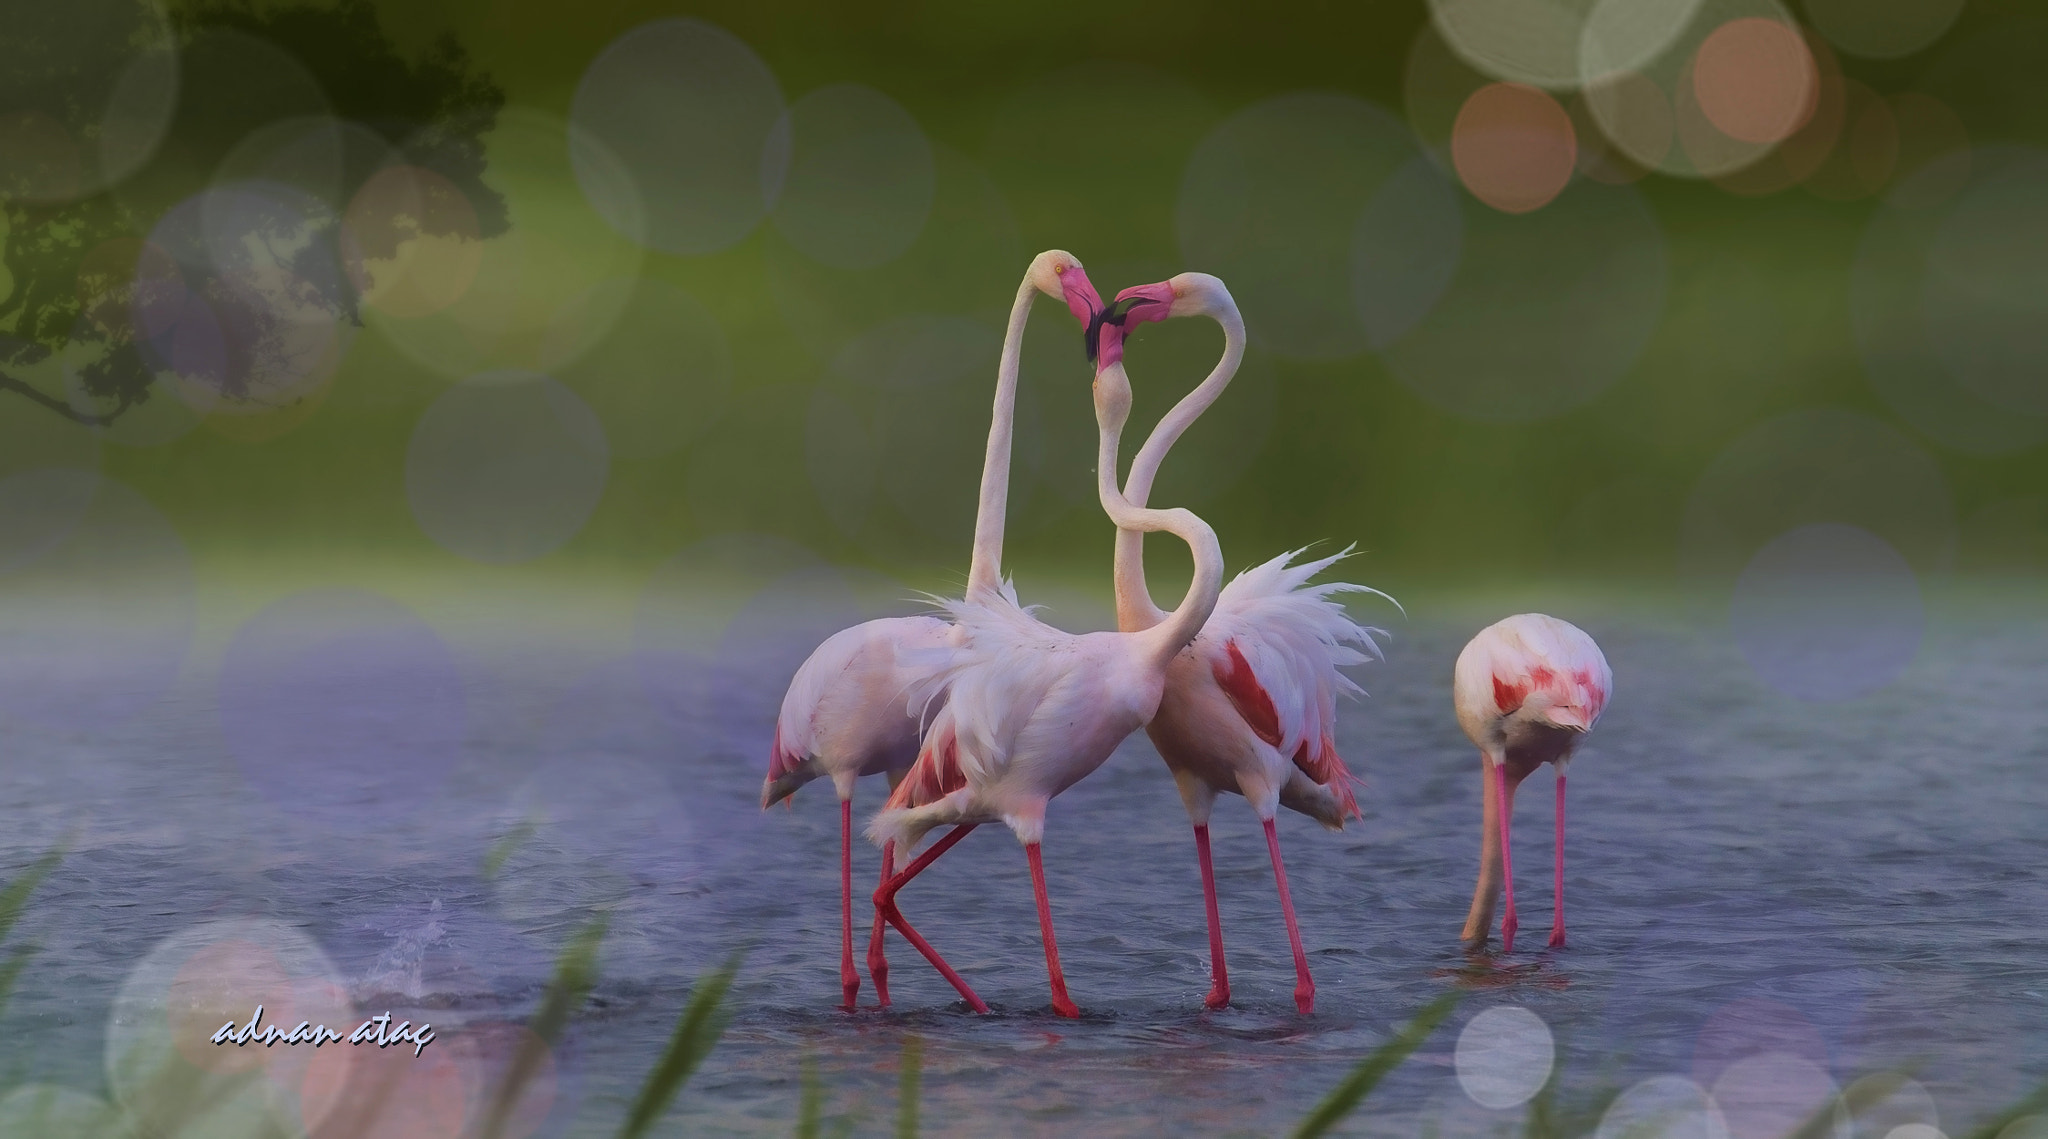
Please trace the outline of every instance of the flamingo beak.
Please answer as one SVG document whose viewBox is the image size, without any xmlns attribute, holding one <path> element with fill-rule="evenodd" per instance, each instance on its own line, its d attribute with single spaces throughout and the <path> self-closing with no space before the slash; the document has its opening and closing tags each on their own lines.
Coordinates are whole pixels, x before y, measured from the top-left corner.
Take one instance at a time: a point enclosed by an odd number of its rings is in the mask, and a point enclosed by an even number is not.
<svg viewBox="0 0 2048 1139">
<path fill-rule="evenodd" d="M 1126 328 L 1149 321 L 1164 321 L 1172 315 L 1172 307 L 1178 298 L 1170 281 L 1128 288 L 1117 294 L 1116 300 L 1119 305 L 1127 305 L 1124 321 Z"/>
</svg>

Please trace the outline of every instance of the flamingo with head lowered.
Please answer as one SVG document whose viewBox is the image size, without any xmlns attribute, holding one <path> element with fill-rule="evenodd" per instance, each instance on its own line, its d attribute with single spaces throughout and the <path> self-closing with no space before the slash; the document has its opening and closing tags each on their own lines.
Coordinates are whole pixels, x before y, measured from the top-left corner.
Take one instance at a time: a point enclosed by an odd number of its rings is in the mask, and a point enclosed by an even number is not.
<svg viewBox="0 0 2048 1139">
<path fill-rule="evenodd" d="M 1505 884 L 1506 904 L 1501 929 L 1504 952 L 1511 952 L 1518 925 L 1512 882 L 1510 826 L 1515 791 L 1521 781 L 1546 762 L 1556 770 L 1555 905 L 1549 948 L 1562 948 L 1566 944 L 1563 899 L 1566 767 L 1578 743 L 1597 722 L 1612 692 L 1612 673 L 1599 647 L 1587 634 L 1567 622 L 1537 613 L 1508 617 L 1481 631 L 1461 652 L 1454 669 L 1454 703 L 1459 724 L 1481 751 L 1484 786 L 1481 866 L 1462 939 L 1469 949 L 1481 949 L 1488 938 L 1494 905 Z"/>
<path fill-rule="evenodd" d="M 845 1009 L 854 1009 L 860 980 L 853 961 L 851 863 L 853 787 L 859 776 L 888 773 L 893 790 L 918 753 L 919 722 L 905 712 L 905 693 L 936 668 L 935 652 L 954 642 L 953 626 L 936 616 L 922 615 L 877 619 L 843 630 L 824 641 L 795 673 L 781 707 L 761 798 L 764 810 L 815 778 L 830 776 L 839 798 L 841 815 L 842 981 Z M 1035 258 L 1017 292 L 1002 350 L 965 595 L 969 603 L 983 604 L 1004 594 L 1000 573 L 1015 403 L 1023 332 L 1033 300 L 1040 293 L 1062 299 L 1061 274 L 1080 265 L 1070 253 L 1052 249 Z M 877 916 L 867 959 L 881 1005 L 889 1004 L 881 919 Z M 884 849 L 882 881 L 892 876 L 892 850 Z"/>
<path fill-rule="evenodd" d="M 1191 511 L 1134 508 L 1116 487 L 1118 439 L 1131 407 L 1131 390 L 1121 365 L 1121 328 L 1102 325 L 1100 299 L 1078 268 L 1062 275 L 1070 308 L 1100 337 L 1102 349 L 1093 392 L 1099 431 L 1098 495 L 1115 525 L 1140 531 L 1166 530 L 1188 543 L 1193 555 L 1194 581 L 1178 609 L 1145 631 L 1069 634 L 1038 621 L 1007 597 L 945 603 L 964 638 L 952 658 L 912 699 L 947 686 L 946 704 L 934 714 L 916 763 L 867 830 L 872 840 L 908 851 L 933 827 L 954 823 L 956 828 L 876 891 L 876 908 L 946 977 L 977 1012 L 988 1007 L 904 918 L 895 900 L 902 887 L 981 823 L 1002 821 L 1025 846 L 1056 1014 L 1078 1017 L 1060 968 L 1041 856 L 1047 806 L 1054 797 L 1100 766 L 1126 737 L 1150 720 L 1159 706 L 1169 667 L 1210 617 L 1222 585 L 1223 563 L 1215 532 Z"/>
<path fill-rule="evenodd" d="M 1297 976 L 1294 998 L 1301 1014 L 1313 1012 L 1314 990 L 1274 824 L 1278 806 L 1284 805 L 1339 831 L 1348 817 L 1361 817 L 1351 785 L 1355 780 L 1335 748 L 1335 697 L 1363 693 L 1340 669 L 1381 655 L 1371 630 L 1352 621 L 1334 595 L 1348 592 L 1382 594 L 1362 585 L 1338 582 L 1309 585 L 1309 580 L 1350 553 L 1291 565 L 1303 551 L 1288 552 L 1243 573 L 1223 589 L 1210 621 L 1170 665 L 1162 702 L 1146 730 L 1175 779 L 1192 823 L 1205 898 L 1214 982 L 1204 1002 L 1211 1009 L 1227 1006 L 1230 995 L 1207 827 L 1218 792 L 1243 794 L 1263 824 Z M 1184 273 L 1163 283 L 1126 289 L 1111 310 L 1127 325 L 1187 316 L 1208 316 L 1223 326 L 1225 353 L 1210 375 L 1162 419 L 1133 461 L 1123 494 L 1135 507 L 1145 505 L 1160 464 L 1180 435 L 1222 394 L 1237 370 L 1246 344 L 1243 321 L 1224 283 L 1206 273 Z M 1143 533 L 1120 528 L 1116 538 L 1115 587 L 1119 630 L 1149 629 L 1165 617 L 1150 597 L 1143 569 Z"/>
</svg>

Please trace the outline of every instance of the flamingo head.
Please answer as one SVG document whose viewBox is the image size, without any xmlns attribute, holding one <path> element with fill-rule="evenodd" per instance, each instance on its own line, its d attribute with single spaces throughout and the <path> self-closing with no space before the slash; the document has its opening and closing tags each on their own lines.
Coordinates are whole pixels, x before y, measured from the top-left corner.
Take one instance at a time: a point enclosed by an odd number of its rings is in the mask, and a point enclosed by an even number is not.
<svg viewBox="0 0 2048 1139">
<path fill-rule="evenodd" d="M 1186 272 L 1159 283 L 1125 289 L 1116 297 L 1118 306 L 1128 306 L 1122 321 L 1126 327 L 1144 322 L 1191 316 L 1217 316 L 1236 311 L 1234 300 L 1220 279 L 1207 273 Z"/>
<path fill-rule="evenodd" d="M 1065 250 L 1053 249 L 1042 252 L 1033 259 L 1028 274 L 1028 279 L 1040 292 L 1053 299 L 1068 300 L 1066 276 L 1071 272 L 1080 273 L 1075 282 L 1092 294 L 1079 259 Z"/>
</svg>

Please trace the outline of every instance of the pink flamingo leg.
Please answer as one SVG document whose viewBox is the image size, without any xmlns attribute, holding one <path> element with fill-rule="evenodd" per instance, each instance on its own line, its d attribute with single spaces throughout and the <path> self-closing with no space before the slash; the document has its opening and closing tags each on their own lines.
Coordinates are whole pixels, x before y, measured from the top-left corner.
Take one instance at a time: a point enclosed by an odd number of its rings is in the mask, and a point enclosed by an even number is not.
<svg viewBox="0 0 2048 1139">
<path fill-rule="evenodd" d="M 1298 981 L 1294 994 L 1298 1010 L 1305 1015 L 1313 1012 L 1315 988 L 1308 966 L 1279 847 L 1275 822 L 1269 818 L 1264 821 L 1264 828 L 1275 873 L 1279 896 L 1297 971 Z"/>
<path fill-rule="evenodd" d="M 1069 1018 L 1079 1018 L 1079 1011 L 1068 995 L 1057 951 L 1043 871 L 1040 844 L 1032 843 L 1025 846 L 1031 873 L 1050 979 L 1053 1009 L 1058 1015 Z"/>
<path fill-rule="evenodd" d="M 880 1007 L 887 1008 L 891 1003 L 887 988 L 888 966 L 884 951 L 885 920 L 877 908 L 867 956 L 869 972 L 875 986 Z M 884 843 L 878 893 L 893 875 L 894 842 Z"/>
<path fill-rule="evenodd" d="M 1560 768 L 1556 781 L 1555 865 L 1554 874 L 1554 921 L 1548 945 L 1552 949 L 1566 947 L 1564 907 L 1565 792 L 1566 788 L 1565 773 Z"/>
<path fill-rule="evenodd" d="M 1512 811 L 1512 788 L 1507 779 L 1505 763 L 1496 763 L 1494 767 L 1499 803 L 1499 827 L 1501 836 L 1502 877 L 1505 890 L 1505 912 L 1502 925 L 1503 953 L 1511 953 L 1518 922 L 1514 897 L 1512 864 L 1510 845 L 1510 823 Z"/>
<path fill-rule="evenodd" d="M 843 1008 L 850 1012 L 856 1009 L 860 979 L 854 965 L 852 931 L 852 879 L 851 872 L 852 816 L 850 799 L 841 799 L 842 832 L 841 869 L 842 901 L 842 961 L 841 976 L 844 999 Z"/>
<path fill-rule="evenodd" d="M 929 944 L 903 917 L 893 898 L 899 890 L 979 824 L 966 824 L 958 826 L 876 891 L 875 902 L 878 910 L 955 988 L 974 1011 L 985 1014 L 989 1012 L 988 1007 L 959 974 L 949 966 Z"/>
<path fill-rule="evenodd" d="M 1194 829 L 1205 899 L 1212 965 L 1213 985 L 1204 1002 L 1207 1008 L 1219 1009 L 1228 1006 L 1230 994 L 1220 922 L 1219 906 L 1214 883 L 1208 829 L 1206 825 L 1197 825 Z"/>
</svg>

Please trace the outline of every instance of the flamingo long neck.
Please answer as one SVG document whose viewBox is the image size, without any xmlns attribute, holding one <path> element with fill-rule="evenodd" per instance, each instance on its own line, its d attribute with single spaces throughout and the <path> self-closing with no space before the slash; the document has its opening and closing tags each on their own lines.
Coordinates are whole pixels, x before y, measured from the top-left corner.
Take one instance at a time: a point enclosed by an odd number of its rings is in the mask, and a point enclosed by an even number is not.
<svg viewBox="0 0 2048 1139">
<path fill-rule="evenodd" d="M 1103 508 L 1120 531 L 1148 532 L 1164 530 L 1180 538 L 1189 545 L 1194 565 L 1193 581 L 1179 606 L 1159 622 L 1134 634 L 1145 642 L 1152 665 L 1161 671 L 1200 631 L 1214 610 L 1222 586 L 1224 566 L 1216 533 L 1205 521 L 1186 509 L 1159 510 L 1132 505 L 1118 488 L 1116 474 L 1119 464 L 1120 428 L 1103 423 L 1098 415 L 1099 437 L 1098 470 L 1098 492 Z M 1127 389 L 1120 362 L 1109 367 L 1117 373 L 1113 381 Z"/>
<path fill-rule="evenodd" d="M 1155 427 L 1136 456 L 1125 483 L 1124 496 L 1134 507 L 1145 508 L 1159 467 L 1183 433 L 1219 398 L 1239 367 L 1245 347 L 1245 333 L 1241 316 L 1233 306 L 1213 315 L 1223 329 L 1225 340 L 1224 354 L 1205 380 L 1181 399 Z M 1167 616 L 1151 598 L 1143 567 L 1144 533 L 1119 527 L 1115 541 L 1114 575 L 1118 628 L 1129 633 L 1154 627 Z"/>
<path fill-rule="evenodd" d="M 1001 567 L 1014 422 L 1014 412 L 1024 330 L 1037 290 L 1028 275 L 1018 291 L 1008 325 L 1000 363 L 986 452 L 965 597 L 971 601 L 986 603 L 1001 595 Z"/>
</svg>

